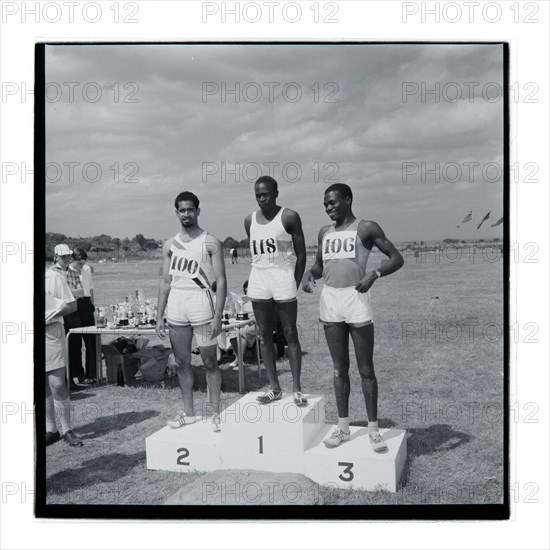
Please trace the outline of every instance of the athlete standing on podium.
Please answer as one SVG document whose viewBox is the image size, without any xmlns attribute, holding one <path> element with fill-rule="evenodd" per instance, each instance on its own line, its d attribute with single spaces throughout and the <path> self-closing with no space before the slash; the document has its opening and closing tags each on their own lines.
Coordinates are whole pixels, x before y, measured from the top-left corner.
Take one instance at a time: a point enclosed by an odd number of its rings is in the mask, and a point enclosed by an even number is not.
<svg viewBox="0 0 550 550">
<path fill-rule="evenodd" d="M 249 237 L 252 260 L 251 272 L 249 278 L 248 295 L 251 299 L 255 317 L 259 328 L 262 355 L 272 390 L 257 398 L 259 403 L 266 404 L 281 399 L 282 391 L 278 380 L 273 350 L 274 308 L 278 312 L 284 334 L 288 344 L 290 366 L 293 379 L 294 402 L 299 407 L 307 406 L 307 400 L 302 393 L 300 381 L 301 369 L 301 350 L 296 323 L 297 319 L 297 290 L 302 279 L 306 262 L 305 242 L 300 217 L 295 211 L 277 205 L 278 189 L 277 182 L 271 176 L 262 176 L 255 183 L 255 197 L 260 208 L 248 216 L 244 223 L 246 232 Z M 291 256 L 293 248 L 296 256 L 296 264 L 292 270 Z"/>
<path fill-rule="evenodd" d="M 368 417 L 368 430 L 370 443 L 376 452 L 386 452 L 387 446 L 379 433 L 377 412 L 378 388 L 373 362 L 374 330 L 369 291 L 376 280 L 400 269 L 405 261 L 376 222 L 356 219 L 352 211 L 353 193 L 347 184 L 337 183 L 328 187 L 324 196 L 325 211 L 334 223 L 323 227 L 319 233 L 316 261 L 312 268 L 305 274 L 302 287 L 305 292 L 311 293 L 316 280 L 323 277 L 325 283 L 320 298 L 320 318 L 334 365 L 334 387 L 338 413 L 338 427 L 323 441 L 327 447 L 334 447 L 350 439 L 349 410 L 350 381 L 349 376 L 349 337 L 351 333 Z M 366 271 L 368 256 L 374 245 L 388 257 L 379 269 Z"/>
<path fill-rule="evenodd" d="M 200 213 L 199 200 L 193 193 L 186 191 L 179 194 L 175 200 L 176 214 L 181 225 L 181 232 L 164 242 L 162 276 L 159 284 L 157 334 L 160 338 L 165 339 L 164 311 L 166 314 L 170 339 L 177 365 L 177 377 L 185 406 L 168 425 L 175 428 L 194 423 L 196 419 L 193 401 L 194 372 L 191 363 L 192 337 L 194 333 L 206 371 L 206 380 L 214 413 L 212 419 L 214 431 L 220 431 L 220 406 L 221 374 L 216 357 L 217 337 L 221 331 L 222 314 L 226 296 L 226 276 L 221 241 L 198 226 L 198 217 Z M 216 282 L 216 298 L 214 306 L 212 287 Z"/>
</svg>

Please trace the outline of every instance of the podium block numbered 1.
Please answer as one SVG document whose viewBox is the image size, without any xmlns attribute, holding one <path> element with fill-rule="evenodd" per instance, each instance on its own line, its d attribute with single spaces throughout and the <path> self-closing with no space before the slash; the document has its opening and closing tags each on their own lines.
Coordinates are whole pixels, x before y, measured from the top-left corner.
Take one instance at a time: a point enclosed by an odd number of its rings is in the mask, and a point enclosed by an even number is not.
<svg viewBox="0 0 550 550">
<path fill-rule="evenodd" d="M 277 472 L 301 472 L 303 468 L 304 452 L 317 434 L 324 421 L 325 415 L 325 400 L 323 396 L 308 396 L 308 407 L 297 407 L 293 401 L 293 395 L 285 394 L 281 400 L 262 406 L 255 400 L 261 393 L 251 392 L 227 408 L 221 415 L 223 456 L 223 468 L 262 470 Z"/>
<path fill-rule="evenodd" d="M 351 427 L 351 439 L 334 448 L 327 448 L 323 442 L 335 426 L 325 424 L 325 397 L 317 395 L 307 395 L 309 406 L 301 408 L 294 404 L 292 394 L 285 394 L 281 400 L 265 405 L 258 404 L 256 399 L 261 393 L 253 392 L 244 396 L 221 413 L 221 432 L 213 432 L 210 418 L 198 418 L 194 424 L 177 429 L 163 428 L 146 439 L 147 469 L 188 472 L 196 470 L 209 471 L 220 469 L 234 469 L 302 473 L 318 483 L 336 487 L 373 491 L 382 490 L 396 492 L 406 460 L 406 431 L 394 429 L 381 429 L 380 433 L 389 448 L 386 453 L 377 453 L 371 448 L 366 427 Z"/>
</svg>

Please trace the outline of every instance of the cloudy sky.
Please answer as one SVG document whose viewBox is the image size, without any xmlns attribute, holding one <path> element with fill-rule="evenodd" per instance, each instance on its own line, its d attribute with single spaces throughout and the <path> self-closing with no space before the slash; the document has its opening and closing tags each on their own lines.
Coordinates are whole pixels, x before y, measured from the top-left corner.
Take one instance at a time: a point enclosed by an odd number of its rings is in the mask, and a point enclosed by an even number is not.
<svg viewBox="0 0 550 550">
<path fill-rule="evenodd" d="M 171 45 L 47 46 L 46 51 L 46 230 L 84 237 L 104 233 L 121 238 L 139 233 L 163 240 L 179 230 L 172 202 L 180 191 L 193 190 L 201 200 L 200 225 L 219 237 L 244 238 L 243 218 L 256 208 L 252 183 L 260 173 L 273 175 L 279 183 L 279 203 L 297 210 L 302 217 L 307 243 L 314 243 L 319 227 L 329 221 L 322 208 L 323 191 L 331 182 L 342 181 L 353 187 L 355 216 L 378 221 L 392 241 L 501 237 L 503 226 L 489 227 L 503 215 L 503 154 L 502 47 L 498 45 L 387 45 Z M 476 232 L 471 223 L 455 228 L 471 209 L 476 223 L 491 209 L 491 220 Z"/>
</svg>

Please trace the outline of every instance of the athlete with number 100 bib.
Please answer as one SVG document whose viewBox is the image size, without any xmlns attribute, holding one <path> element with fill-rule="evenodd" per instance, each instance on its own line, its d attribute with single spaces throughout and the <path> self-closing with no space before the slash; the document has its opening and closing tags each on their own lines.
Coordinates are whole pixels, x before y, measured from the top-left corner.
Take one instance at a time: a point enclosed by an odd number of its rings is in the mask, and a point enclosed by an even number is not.
<svg viewBox="0 0 550 550">
<path fill-rule="evenodd" d="M 324 209 L 334 223 L 321 228 L 318 239 L 318 247 L 315 264 L 305 275 L 302 285 L 303 291 L 311 293 L 316 279 L 323 278 L 324 282 L 320 300 L 320 317 L 334 366 L 334 387 L 338 413 L 338 427 L 323 441 L 327 447 L 334 447 L 350 439 L 349 412 L 350 378 L 349 335 L 353 341 L 368 418 L 368 432 L 371 445 L 376 452 L 386 452 L 387 446 L 380 434 L 378 426 L 378 388 L 373 362 L 374 330 L 369 291 L 375 281 L 400 269 L 405 261 L 376 222 L 356 219 L 352 211 L 353 193 L 347 184 L 337 183 L 328 187 L 324 196 Z M 366 271 L 367 261 L 374 244 L 387 258 L 378 269 Z"/>
<path fill-rule="evenodd" d="M 249 237 L 252 260 L 251 272 L 249 277 L 248 294 L 252 302 L 255 318 L 259 328 L 262 355 L 272 390 L 258 397 L 258 402 L 264 405 L 282 398 L 282 391 L 278 380 L 273 349 L 274 309 L 276 308 L 288 346 L 289 360 L 293 381 L 294 403 L 300 407 L 307 406 L 307 400 L 302 392 L 300 380 L 301 370 L 301 350 L 296 323 L 297 319 L 297 291 L 304 272 L 306 260 L 305 242 L 300 217 L 295 211 L 277 205 L 278 189 L 276 180 L 269 176 L 262 176 L 256 181 L 254 190 L 259 209 L 248 216 L 244 223 L 246 232 Z M 293 269 L 292 265 L 293 250 L 297 261 Z"/>
<path fill-rule="evenodd" d="M 221 374 L 216 357 L 217 337 L 221 331 L 222 314 L 226 296 L 226 276 L 221 241 L 198 226 L 198 217 L 200 213 L 199 200 L 193 193 L 186 191 L 179 194 L 175 200 L 176 215 L 181 225 L 181 231 L 163 244 L 163 265 L 158 298 L 158 317 L 156 332 L 160 338 L 165 338 L 164 312 L 166 312 L 170 340 L 177 364 L 177 376 L 184 403 L 184 410 L 179 412 L 168 424 L 172 429 L 196 422 L 193 400 L 194 373 L 191 363 L 192 338 L 194 333 L 206 371 L 206 378 L 213 415 L 212 422 L 214 431 L 220 431 L 220 406 Z M 212 288 L 216 282 L 216 299 L 214 300 Z"/>
</svg>

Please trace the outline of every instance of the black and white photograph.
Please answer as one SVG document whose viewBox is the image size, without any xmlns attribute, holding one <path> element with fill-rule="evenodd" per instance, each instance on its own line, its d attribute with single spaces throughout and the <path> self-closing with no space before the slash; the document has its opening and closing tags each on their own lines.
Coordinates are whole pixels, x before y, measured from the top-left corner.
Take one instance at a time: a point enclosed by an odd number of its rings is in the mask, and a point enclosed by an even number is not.
<svg viewBox="0 0 550 550">
<path fill-rule="evenodd" d="M 328 42 L 74 43 L 38 43 L 35 67 L 45 91 L 36 97 L 37 159 L 43 175 L 35 181 L 35 277 L 42 294 L 34 296 L 41 317 L 35 316 L 35 372 L 37 420 L 37 516 L 92 518 L 296 518 L 351 517 L 359 518 L 505 519 L 509 517 L 508 438 L 509 402 L 508 339 L 537 339 L 538 325 L 513 324 L 508 317 L 509 255 L 537 258 L 538 247 L 515 249 L 509 245 L 509 121 L 508 44 L 504 42 Z"/>
</svg>

